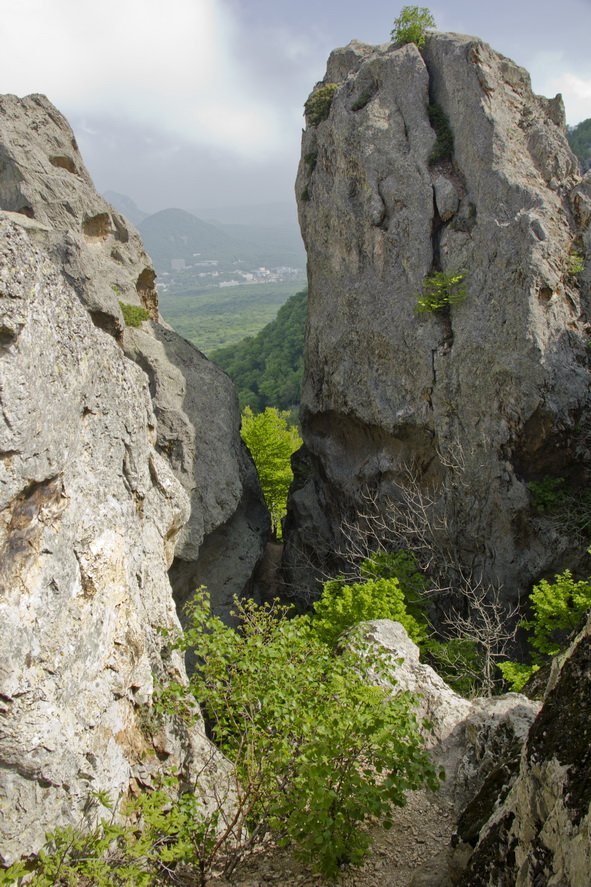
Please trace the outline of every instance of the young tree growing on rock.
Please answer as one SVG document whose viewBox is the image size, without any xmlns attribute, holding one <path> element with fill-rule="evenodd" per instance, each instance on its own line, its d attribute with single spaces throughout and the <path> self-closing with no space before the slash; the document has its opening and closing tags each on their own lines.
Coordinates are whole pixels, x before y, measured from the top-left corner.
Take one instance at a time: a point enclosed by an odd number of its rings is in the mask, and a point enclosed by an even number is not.
<svg viewBox="0 0 591 887">
<path fill-rule="evenodd" d="M 296 427 L 288 425 L 289 411 L 282 412 L 274 408 L 269 407 L 262 413 L 255 415 L 250 407 L 246 407 L 242 415 L 241 435 L 250 451 L 256 466 L 265 500 L 271 514 L 273 532 L 276 539 L 281 539 L 281 522 L 287 511 L 287 496 L 293 476 L 290 459 L 292 454 L 301 446 L 302 442 Z"/>
<path fill-rule="evenodd" d="M 391 33 L 391 39 L 401 45 L 413 43 L 420 49 L 424 46 L 428 30 L 436 27 L 436 23 L 429 9 L 424 7 L 412 6 L 406 6 L 402 8 L 399 16 L 394 20 L 394 27 Z"/>
</svg>

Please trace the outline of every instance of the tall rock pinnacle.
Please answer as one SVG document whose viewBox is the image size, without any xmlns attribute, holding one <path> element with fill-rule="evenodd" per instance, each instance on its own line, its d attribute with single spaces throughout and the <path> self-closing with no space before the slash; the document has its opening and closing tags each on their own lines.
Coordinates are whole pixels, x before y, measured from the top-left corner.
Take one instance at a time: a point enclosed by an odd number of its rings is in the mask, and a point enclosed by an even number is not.
<svg viewBox="0 0 591 887">
<path fill-rule="evenodd" d="M 415 45 L 374 47 L 355 42 L 332 53 L 323 84 L 336 84 L 327 118 L 307 125 L 296 187 L 302 231 L 308 255 L 309 308 L 302 407 L 303 452 L 299 483 L 292 496 L 287 563 L 296 587 L 307 581 L 309 562 L 337 567 L 342 525 L 368 495 L 377 510 L 388 510 L 387 500 L 428 505 L 436 550 L 449 553 L 449 577 L 469 574 L 471 581 L 499 586 L 514 601 L 544 572 L 558 567 L 582 548 L 575 524 L 567 526 L 536 509 L 528 483 L 548 483 L 575 497 L 588 486 L 591 455 L 589 340 L 591 181 L 579 179 L 576 161 L 566 142 L 561 97 L 550 100 L 532 94 L 528 73 L 475 37 L 434 33 L 421 53 Z M 430 275 L 462 275 L 466 299 L 437 311 L 417 312 L 417 298 Z M 413 547 L 410 529 L 399 541 Z"/>
</svg>

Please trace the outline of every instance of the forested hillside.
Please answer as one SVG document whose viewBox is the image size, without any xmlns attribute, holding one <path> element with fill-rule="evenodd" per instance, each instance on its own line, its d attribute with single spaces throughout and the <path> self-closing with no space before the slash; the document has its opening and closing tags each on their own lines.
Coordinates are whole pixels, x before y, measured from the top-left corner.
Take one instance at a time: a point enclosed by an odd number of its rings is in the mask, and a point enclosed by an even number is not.
<svg viewBox="0 0 591 887">
<path fill-rule="evenodd" d="M 567 137 L 571 148 L 579 160 L 582 172 L 587 172 L 591 167 L 591 118 L 589 118 L 573 127 L 567 127 Z"/>
<path fill-rule="evenodd" d="M 235 345 L 212 352 L 209 357 L 230 375 L 238 388 L 241 410 L 248 406 L 255 412 L 263 412 L 268 405 L 283 410 L 294 410 L 299 404 L 303 367 L 303 349 L 307 304 L 307 290 L 294 294 L 279 310 L 276 319 L 263 328 L 256 336 L 245 339 Z"/>
</svg>

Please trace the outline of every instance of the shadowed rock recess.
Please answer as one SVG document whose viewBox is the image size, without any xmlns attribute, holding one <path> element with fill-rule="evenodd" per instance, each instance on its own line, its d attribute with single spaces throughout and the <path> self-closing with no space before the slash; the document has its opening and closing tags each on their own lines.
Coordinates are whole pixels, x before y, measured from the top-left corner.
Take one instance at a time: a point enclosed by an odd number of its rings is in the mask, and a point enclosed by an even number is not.
<svg viewBox="0 0 591 887">
<path fill-rule="evenodd" d="M 270 524 L 254 468 L 240 437 L 237 397 L 230 379 L 159 319 L 154 271 L 136 230 L 96 192 L 81 159 L 70 126 L 44 96 L 0 97 L 0 621 L 3 629 L 0 656 L 0 787 L 2 859 L 39 848 L 49 827 L 79 821 L 90 793 L 106 789 L 113 799 L 152 781 L 159 771 L 180 768 L 191 774 L 203 771 L 219 781 L 228 777 L 224 761 L 210 746 L 202 731 L 149 718 L 156 680 L 186 680 L 183 658 L 168 649 L 157 628 L 179 626 L 173 595 L 181 605 L 199 583 L 208 584 L 216 610 L 227 616 L 232 595 L 244 592 L 265 543 Z M 137 328 L 125 325 L 120 303 L 145 308 L 150 318 Z"/>
<path fill-rule="evenodd" d="M 581 178 L 566 140 L 561 97 L 550 100 L 532 94 L 528 73 L 475 37 L 435 33 L 420 53 L 416 46 L 370 46 L 357 42 L 331 53 L 324 83 L 338 84 L 326 119 L 305 129 L 296 187 L 301 227 L 308 255 L 309 295 L 301 421 L 305 447 L 296 460 L 298 477 L 290 502 L 285 563 L 296 594 L 314 594 L 312 567 L 337 570 L 340 530 L 368 491 L 379 508 L 390 498 L 402 499 L 411 474 L 414 503 L 434 500 L 433 522 L 440 549 L 452 553 L 455 572 L 502 587 L 503 596 L 515 602 L 542 573 L 575 564 L 583 548 L 577 530 L 536 511 L 527 483 L 550 479 L 578 492 L 589 486 L 590 447 L 589 338 L 591 177 Z M 417 313 L 416 304 L 424 279 L 433 272 L 463 273 L 467 298 L 441 311 Z M 582 256 L 585 264 L 581 273 L 572 272 Z"/>
</svg>

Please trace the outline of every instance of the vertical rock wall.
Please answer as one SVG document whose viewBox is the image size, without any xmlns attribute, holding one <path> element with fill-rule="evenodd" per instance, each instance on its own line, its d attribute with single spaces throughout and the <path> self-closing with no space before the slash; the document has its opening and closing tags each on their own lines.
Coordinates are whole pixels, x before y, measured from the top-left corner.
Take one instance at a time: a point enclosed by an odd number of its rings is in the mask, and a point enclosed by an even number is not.
<svg viewBox="0 0 591 887">
<path fill-rule="evenodd" d="M 296 187 L 302 231 L 308 254 L 309 306 L 301 419 L 304 443 L 299 482 L 291 498 L 286 562 L 296 589 L 310 587 L 310 564 L 328 563 L 339 544 L 339 528 L 369 489 L 378 507 L 399 494 L 410 471 L 418 495 L 437 500 L 448 548 L 455 552 L 456 566 L 485 581 L 499 585 L 514 600 L 543 572 L 565 564 L 579 546 L 572 528 L 566 532 L 534 512 L 528 482 L 561 477 L 577 491 L 589 484 L 589 304 L 588 201 L 565 137 L 561 99 L 548 100 L 533 95 L 527 73 L 476 38 L 436 33 L 420 53 L 415 45 L 371 47 L 356 42 L 331 54 L 324 83 L 338 84 L 327 119 L 305 130 Z M 442 312 L 418 314 L 415 306 L 425 277 L 434 272 L 463 273 L 467 299 Z M 453 152 L 446 158 L 432 159 L 444 133 L 435 131 L 433 104 L 446 114 L 453 137 Z M 585 274 L 569 273 L 569 256 L 574 251 L 587 257 Z"/>
<path fill-rule="evenodd" d="M 14 96 L 0 97 L 0 207 L 40 223 L 34 230 L 34 239 L 45 247 L 85 306 L 96 326 L 112 334 L 124 352 L 146 372 L 157 423 L 157 449 L 170 465 L 191 500 L 190 518 L 180 530 L 170 577 L 180 607 L 200 584 L 208 585 L 216 611 L 227 616 L 234 595 L 245 592 L 271 527 L 253 464 L 239 436 L 239 411 L 235 389 L 229 378 L 202 355 L 199 350 L 176 334 L 159 316 L 154 269 L 136 229 L 97 193 L 80 156 L 70 125 L 43 95 L 35 95 L 20 99 Z M 147 308 L 153 320 L 136 329 L 125 324 L 119 302 Z M 220 533 L 224 538 L 225 550 L 222 557 L 219 544 Z"/>
<path fill-rule="evenodd" d="M 43 96 L 0 97 L 0 622 L 3 631 L 0 646 L 0 858 L 6 861 L 39 848 L 47 831 L 61 824 L 82 822 L 88 799 L 103 789 L 115 800 L 154 782 L 160 773 L 178 769 L 222 792 L 230 777 L 227 764 L 206 740 L 202 726 L 189 729 L 180 721 L 154 718 L 151 708 L 156 683 L 187 680 L 182 656 L 168 648 L 158 628 L 180 628 L 173 592 L 180 606 L 198 584 L 208 584 L 217 611 L 227 615 L 233 593 L 243 593 L 264 546 L 269 520 L 252 463 L 240 439 L 237 397 L 230 379 L 159 319 L 154 271 L 135 229 L 95 192 L 67 122 Z M 151 318 L 136 329 L 125 324 L 119 302 L 146 308 Z"/>
</svg>

